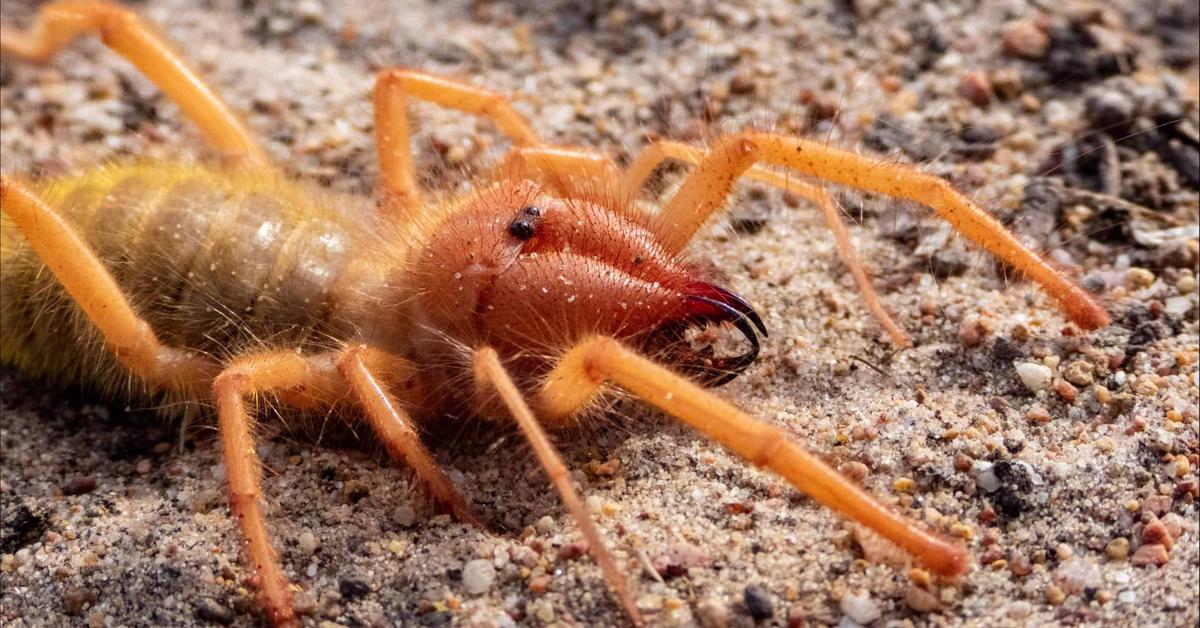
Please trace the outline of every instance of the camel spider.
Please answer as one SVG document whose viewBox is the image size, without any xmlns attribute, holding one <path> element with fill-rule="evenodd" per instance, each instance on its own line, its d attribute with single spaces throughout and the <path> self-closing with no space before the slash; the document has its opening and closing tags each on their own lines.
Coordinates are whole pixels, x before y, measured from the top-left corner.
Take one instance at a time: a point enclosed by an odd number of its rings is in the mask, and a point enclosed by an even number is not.
<svg viewBox="0 0 1200 628">
<path fill-rule="evenodd" d="M 580 418 L 613 385 L 677 418 L 843 515 L 875 530 L 942 575 L 960 575 L 968 566 L 966 549 L 895 513 L 788 438 L 783 429 L 753 418 L 700 385 L 724 383 L 752 364 L 767 330 L 748 302 L 720 286 L 682 254 L 701 226 L 720 210 L 736 181 L 745 176 L 804 197 L 821 210 L 865 301 L 897 347 L 910 343 L 879 302 L 831 197 L 820 187 L 769 169 L 924 203 L 976 243 L 1039 283 L 1080 327 L 1091 330 L 1108 323 L 1104 309 L 945 181 L 907 166 L 772 132 L 743 132 L 723 137 L 704 150 L 669 141 L 654 142 L 624 170 L 596 150 L 547 145 L 503 96 L 464 83 L 406 69 L 380 71 L 373 91 L 382 194 L 376 210 L 282 176 L 216 93 L 133 13 L 102 1 L 59 1 L 43 7 L 32 30 L 3 29 L 3 53 L 44 63 L 79 34 L 95 34 L 152 80 L 196 124 L 225 165 L 143 163 L 118 165 L 34 185 L 4 175 L 0 193 L 9 247 L 3 254 L 3 358 L 30 372 L 111 386 L 135 380 L 145 393 L 215 406 L 232 510 L 239 522 L 265 613 L 276 626 L 296 624 L 291 587 L 275 554 L 262 510 L 261 472 L 252 434 L 255 399 L 265 394 L 296 410 L 339 410 L 370 425 L 391 456 L 412 468 L 435 499 L 462 521 L 479 521 L 419 439 L 416 425 L 454 412 L 516 422 L 577 522 L 610 587 L 634 624 L 641 621 L 624 576 L 601 541 L 545 432 Z M 496 171 L 463 196 L 432 202 L 416 183 L 406 107 L 411 98 L 490 118 L 513 145 Z M 644 180 L 666 159 L 694 165 L 677 194 L 656 211 L 637 199 Z M 751 345 L 746 354 L 721 357 L 690 347 L 689 329 L 734 325 Z M 54 355 L 88 356 L 65 366 Z"/>
</svg>

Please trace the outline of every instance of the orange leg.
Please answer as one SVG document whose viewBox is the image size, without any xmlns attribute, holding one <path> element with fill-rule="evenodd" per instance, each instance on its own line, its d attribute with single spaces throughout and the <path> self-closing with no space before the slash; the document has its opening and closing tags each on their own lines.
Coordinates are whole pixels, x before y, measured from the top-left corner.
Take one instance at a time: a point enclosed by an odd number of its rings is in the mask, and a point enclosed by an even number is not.
<svg viewBox="0 0 1200 628">
<path fill-rule="evenodd" d="M 408 218 L 413 210 L 421 205 L 422 193 L 415 177 L 409 120 L 407 109 L 409 97 L 427 101 L 444 107 L 490 118 L 516 146 L 538 145 L 540 141 L 531 127 L 514 109 L 508 99 L 497 93 L 461 82 L 416 71 L 400 69 L 387 69 L 377 75 L 373 98 L 375 122 L 383 192 L 385 196 L 384 210 L 397 219 Z"/>
<path fill-rule="evenodd" d="M 677 193 L 655 218 L 655 226 L 667 250 L 679 251 L 711 215 L 720 209 L 735 180 L 757 162 L 786 167 L 808 176 L 832 183 L 919 202 L 930 207 L 968 238 L 1037 282 L 1057 301 L 1070 319 L 1084 329 L 1094 329 L 1108 324 L 1108 314 L 1088 294 L 1046 263 L 1040 256 L 1026 248 L 996 220 L 957 191 L 946 181 L 901 164 L 892 163 L 815 142 L 773 133 L 746 132 L 723 138 L 711 148 Z"/>
<path fill-rule="evenodd" d="M 135 65 L 145 76 L 159 87 L 201 130 L 208 142 L 224 157 L 253 165 L 268 163 L 265 156 L 238 119 L 209 86 L 155 33 L 132 12 L 115 5 L 98 1 L 60 1 L 44 6 L 31 30 L 22 32 L 0 25 L 0 51 L 36 62 L 44 62 L 77 36 L 87 33 L 97 34 L 106 45 Z"/>
<path fill-rule="evenodd" d="M 563 501 L 574 518 L 604 574 L 606 580 L 633 623 L 640 626 L 642 620 L 624 579 L 573 486 L 567 468 L 523 398 L 493 349 L 484 347 L 475 354 L 475 376 L 479 390 L 495 390 L 522 430 Z"/>
<path fill-rule="evenodd" d="M 411 365 L 403 360 L 366 347 L 356 346 L 348 349 L 337 361 L 337 368 L 364 409 L 367 419 L 393 459 L 407 465 L 426 486 L 434 499 L 447 507 L 458 520 L 475 525 L 481 525 L 480 521 L 469 508 L 463 498 L 423 444 L 412 425 L 413 421 L 381 383 L 377 374 L 389 374 L 382 379 L 395 381 L 405 378 L 411 371 Z"/>
<path fill-rule="evenodd" d="M 783 429 L 753 418 L 717 396 L 685 378 L 628 349 L 612 338 L 595 336 L 571 349 L 549 375 L 537 398 L 538 412 L 549 420 L 563 418 L 588 403 L 610 381 L 693 427 L 756 465 L 774 471 L 812 498 L 851 519 L 869 527 L 906 550 L 939 574 L 951 576 L 963 573 L 969 567 L 965 548 L 941 538 L 891 511 L 816 457 L 789 440 Z"/>
<path fill-rule="evenodd" d="M 246 409 L 246 396 L 297 388 L 315 383 L 319 375 L 305 358 L 292 351 L 280 351 L 241 358 L 229 365 L 213 382 L 213 393 L 216 399 L 223 455 L 230 495 L 230 507 L 241 528 L 261 600 L 271 623 L 277 626 L 299 625 L 292 606 L 290 584 L 279 563 L 267 529 L 262 507 L 261 470 L 252 432 L 253 416 Z"/>
<path fill-rule="evenodd" d="M 787 177 L 779 173 L 757 166 L 752 166 L 742 175 L 747 178 L 783 189 L 815 204 L 821 211 L 828 227 L 834 235 L 839 254 L 851 273 L 862 296 L 868 307 L 897 347 L 904 348 L 911 346 L 910 338 L 896 323 L 884 307 L 873 286 L 870 275 L 858 255 L 836 202 L 823 188 Z M 634 199 L 650 174 L 665 160 L 674 159 L 695 165 L 703 161 L 705 153 L 697 148 L 674 141 L 662 140 L 649 144 L 625 172 L 619 186 L 621 198 Z"/>
<path fill-rule="evenodd" d="M 296 620 L 291 604 L 290 585 L 278 561 L 267 529 L 262 506 L 261 472 L 253 441 L 253 414 L 246 409 L 246 399 L 266 393 L 274 394 L 281 403 L 298 408 L 329 406 L 350 394 L 363 406 L 367 420 L 393 458 L 410 466 L 420 481 L 429 487 L 434 498 L 447 505 L 460 520 L 477 524 L 479 520 L 470 512 L 460 494 L 420 441 L 408 418 L 382 384 L 402 381 L 411 374 L 411 366 L 406 360 L 366 347 L 355 346 L 341 352 L 304 357 L 289 349 L 237 358 L 213 381 L 223 452 L 229 486 L 231 510 L 241 526 L 263 604 L 270 620 L 277 625 L 292 625 Z"/>
<path fill-rule="evenodd" d="M 161 345 L 152 329 L 131 307 L 112 276 L 72 226 L 37 197 L 34 192 L 5 176 L 0 176 L 0 210 L 12 220 L 29 245 L 103 336 L 108 347 L 131 373 L 149 383 L 196 391 L 203 390 L 217 369 L 214 363 L 199 355 Z"/>
<path fill-rule="evenodd" d="M 612 160 L 598 151 L 581 148 L 543 145 L 529 147 L 521 146 L 515 147 L 506 154 L 497 170 L 506 177 L 529 179 L 548 185 L 566 198 L 593 201 L 612 207 L 627 207 L 631 198 L 621 194 L 620 171 Z"/>
</svg>

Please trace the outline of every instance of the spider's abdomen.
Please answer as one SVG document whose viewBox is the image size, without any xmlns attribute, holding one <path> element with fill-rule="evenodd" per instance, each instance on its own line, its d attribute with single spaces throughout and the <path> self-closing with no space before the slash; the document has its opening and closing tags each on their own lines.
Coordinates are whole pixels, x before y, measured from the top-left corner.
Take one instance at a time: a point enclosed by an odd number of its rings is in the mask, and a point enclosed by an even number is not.
<svg viewBox="0 0 1200 628">
<path fill-rule="evenodd" d="M 298 186 L 274 175 L 237 174 L 193 165 L 135 165 L 103 168 L 86 174 L 45 182 L 38 193 L 74 226 L 111 272 L 140 315 L 144 316 L 164 344 L 196 350 L 222 358 L 258 345 L 303 347 L 329 344 L 329 337 L 344 337 L 335 286 L 359 253 L 357 245 L 373 214 L 365 211 L 356 214 L 311 188 Z M 0 273 L 0 359 L 42 375 L 106 385 L 119 370 L 97 333 L 12 225 L 4 225 Z"/>
</svg>

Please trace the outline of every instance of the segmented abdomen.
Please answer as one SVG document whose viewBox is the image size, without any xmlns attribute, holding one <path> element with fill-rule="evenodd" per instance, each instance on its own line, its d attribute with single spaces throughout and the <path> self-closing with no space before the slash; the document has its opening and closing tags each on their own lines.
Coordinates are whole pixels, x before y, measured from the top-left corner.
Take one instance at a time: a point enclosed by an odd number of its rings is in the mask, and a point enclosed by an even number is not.
<svg viewBox="0 0 1200 628">
<path fill-rule="evenodd" d="M 40 185 L 37 193 L 74 225 L 111 272 L 139 314 L 146 318 L 164 344 L 210 353 L 220 360 L 256 345 L 315 348 L 350 333 L 334 314 L 333 286 L 351 261 L 371 214 L 337 206 L 317 190 L 289 183 L 281 177 L 232 173 L 191 165 L 113 167 Z M 115 363 L 96 332 L 10 222 L 4 224 L 0 274 L 0 358 L 36 374 L 80 380 L 105 386 L 122 381 Z"/>
</svg>

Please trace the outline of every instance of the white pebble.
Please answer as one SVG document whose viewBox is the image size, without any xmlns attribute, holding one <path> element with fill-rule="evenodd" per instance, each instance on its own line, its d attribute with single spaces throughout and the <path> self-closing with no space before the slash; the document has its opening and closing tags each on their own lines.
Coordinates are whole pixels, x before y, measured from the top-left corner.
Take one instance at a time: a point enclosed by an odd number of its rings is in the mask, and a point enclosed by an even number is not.
<svg viewBox="0 0 1200 628">
<path fill-rule="evenodd" d="M 866 625 L 880 618 L 881 612 L 877 604 L 870 596 L 869 592 L 864 591 L 858 594 L 845 594 L 840 601 L 840 607 L 843 613 L 858 624 Z"/>
<path fill-rule="evenodd" d="M 1166 299 L 1164 307 L 1164 312 L 1172 316 L 1181 317 L 1187 314 L 1191 307 L 1191 301 L 1189 297 L 1183 296 L 1177 296 Z"/>
<path fill-rule="evenodd" d="M 311 531 L 306 530 L 299 535 L 297 540 L 300 550 L 305 554 L 310 556 L 315 553 L 320 543 L 319 541 Z"/>
<path fill-rule="evenodd" d="M 1028 617 L 1032 612 L 1032 605 L 1026 601 L 1016 601 L 1007 606 L 1006 613 L 1009 618 L 1018 620 Z"/>
<path fill-rule="evenodd" d="M 537 532 L 542 534 L 546 534 L 554 529 L 554 520 L 549 516 L 544 516 L 535 523 L 534 527 Z"/>
<path fill-rule="evenodd" d="M 462 582 L 465 590 L 468 594 L 477 595 L 487 592 L 495 580 L 496 572 L 492 562 L 485 559 L 476 559 L 466 563 L 462 571 Z"/>
<path fill-rule="evenodd" d="M 985 470 L 981 470 L 976 480 L 977 486 L 986 492 L 990 493 L 994 492 L 1000 488 L 1000 480 L 995 474 L 992 465 L 989 464 Z"/>
<path fill-rule="evenodd" d="M 1053 373 L 1050 368 L 1043 365 L 1030 362 L 1018 363 L 1015 368 L 1018 376 L 1024 385 L 1030 390 L 1035 393 L 1045 389 L 1050 385 Z"/>
<path fill-rule="evenodd" d="M 1132 590 L 1126 590 L 1121 592 L 1118 596 L 1118 600 L 1123 603 L 1131 604 L 1137 601 L 1137 597 L 1136 593 Z"/>
</svg>

